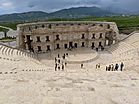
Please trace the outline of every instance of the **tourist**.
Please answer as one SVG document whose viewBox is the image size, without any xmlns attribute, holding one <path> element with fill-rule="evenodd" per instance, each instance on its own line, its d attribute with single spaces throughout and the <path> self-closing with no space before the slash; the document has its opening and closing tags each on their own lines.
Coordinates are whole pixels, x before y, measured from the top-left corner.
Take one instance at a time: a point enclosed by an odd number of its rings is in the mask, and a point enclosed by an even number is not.
<svg viewBox="0 0 139 104">
<path fill-rule="evenodd" d="M 64 65 L 62 63 L 62 71 L 64 71 Z"/>
<path fill-rule="evenodd" d="M 65 55 L 64 54 L 63 59 L 65 59 Z"/>
<path fill-rule="evenodd" d="M 111 65 L 109 65 L 108 70 L 109 71 L 111 71 Z"/>
<path fill-rule="evenodd" d="M 58 66 L 58 70 L 60 70 L 60 66 Z"/>
<path fill-rule="evenodd" d="M 60 63 L 60 59 L 59 58 L 58 63 Z"/>
<path fill-rule="evenodd" d="M 111 67 L 111 71 L 114 71 L 114 65 L 112 63 Z"/>
<path fill-rule="evenodd" d="M 117 63 L 115 66 L 115 71 L 118 71 L 119 65 Z"/>
<path fill-rule="evenodd" d="M 57 67 L 58 66 L 56 62 L 55 66 Z"/>
<path fill-rule="evenodd" d="M 108 67 L 106 65 L 106 71 L 108 71 Z"/>
<path fill-rule="evenodd" d="M 57 67 L 55 65 L 55 71 L 57 71 Z"/>
<path fill-rule="evenodd" d="M 100 62 L 98 65 L 98 68 L 100 68 Z"/>
<path fill-rule="evenodd" d="M 65 61 L 65 66 L 67 66 L 67 63 Z"/>
<path fill-rule="evenodd" d="M 66 53 L 66 56 L 68 56 L 68 53 Z"/>
<path fill-rule="evenodd" d="M 123 62 L 121 62 L 120 69 L 122 71 L 124 66 Z"/>
<path fill-rule="evenodd" d="M 81 64 L 81 68 L 83 68 L 83 64 Z"/>
<path fill-rule="evenodd" d="M 58 53 L 58 58 L 60 58 L 60 55 Z"/>
<path fill-rule="evenodd" d="M 57 58 L 55 56 L 55 64 L 57 62 Z"/>
<path fill-rule="evenodd" d="M 96 64 L 96 70 L 98 68 L 98 64 Z"/>
</svg>

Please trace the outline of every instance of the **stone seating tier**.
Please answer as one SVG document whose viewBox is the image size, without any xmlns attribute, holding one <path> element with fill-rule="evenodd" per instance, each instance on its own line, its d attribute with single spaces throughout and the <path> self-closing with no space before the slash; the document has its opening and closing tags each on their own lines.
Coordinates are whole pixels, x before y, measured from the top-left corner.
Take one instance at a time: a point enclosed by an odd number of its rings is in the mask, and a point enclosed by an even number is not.
<svg viewBox="0 0 139 104">
<path fill-rule="evenodd" d="M 0 55 L 4 56 L 2 57 L 7 57 L 8 55 L 9 58 L 22 59 L 32 59 L 37 60 L 37 56 L 33 55 L 35 54 L 30 53 L 20 50 L 14 48 L 4 45 L 0 44 Z"/>
</svg>

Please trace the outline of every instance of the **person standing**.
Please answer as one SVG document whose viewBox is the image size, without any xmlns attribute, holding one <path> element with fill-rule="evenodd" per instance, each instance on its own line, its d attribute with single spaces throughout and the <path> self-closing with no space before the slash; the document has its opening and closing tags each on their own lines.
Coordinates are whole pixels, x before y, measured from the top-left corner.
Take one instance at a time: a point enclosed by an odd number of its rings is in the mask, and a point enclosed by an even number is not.
<svg viewBox="0 0 139 104">
<path fill-rule="evenodd" d="M 65 66 L 67 66 L 67 62 L 65 62 Z"/>
<path fill-rule="evenodd" d="M 100 68 L 100 62 L 98 65 L 98 68 Z"/>
<path fill-rule="evenodd" d="M 119 65 L 117 63 L 115 66 L 115 71 L 118 71 Z"/>
<path fill-rule="evenodd" d="M 57 67 L 55 65 L 55 71 L 57 71 Z"/>
<path fill-rule="evenodd" d="M 106 65 L 106 71 L 108 71 L 108 67 Z"/>
<path fill-rule="evenodd" d="M 60 70 L 60 66 L 58 66 L 58 70 Z"/>
<path fill-rule="evenodd" d="M 62 71 L 64 71 L 64 65 L 62 63 Z"/>
<path fill-rule="evenodd" d="M 58 53 L 58 58 L 60 58 L 60 55 Z"/>
<path fill-rule="evenodd" d="M 109 65 L 108 70 L 109 71 L 111 71 L 111 65 Z"/>
<path fill-rule="evenodd" d="M 83 64 L 81 64 L 81 68 L 83 68 Z"/>
<path fill-rule="evenodd" d="M 68 56 L 68 53 L 66 53 L 66 56 Z"/>
<path fill-rule="evenodd" d="M 59 58 L 58 63 L 60 63 L 60 59 Z"/>
<path fill-rule="evenodd" d="M 55 71 L 57 71 L 57 62 L 55 65 Z"/>
<path fill-rule="evenodd" d="M 123 62 L 121 62 L 120 69 L 122 71 L 124 66 Z"/>
<path fill-rule="evenodd" d="M 96 64 L 96 70 L 98 68 L 98 64 Z"/>
<path fill-rule="evenodd" d="M 111 71 L 114 71 L 114 65 L 112 63 L 111 67 Z"/>
<path fill-rule="evenodd" d="M 63 59 L 65 59 L 65 55 L 64 54 Z"/>
<path fill-rule="evenodd" d="M 55 56 L 55 64 L 57 62 L 57 58 Z"/>
</svg>

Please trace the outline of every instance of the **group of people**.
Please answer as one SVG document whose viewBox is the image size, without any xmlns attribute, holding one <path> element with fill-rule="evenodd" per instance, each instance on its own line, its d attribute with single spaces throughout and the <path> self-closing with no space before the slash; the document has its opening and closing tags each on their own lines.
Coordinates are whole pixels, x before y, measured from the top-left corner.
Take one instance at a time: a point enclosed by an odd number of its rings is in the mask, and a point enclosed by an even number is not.
<svg viewBox="0 0 139 104">
<path fill-rule="evenodd" d="M 65 54 L 64 52 L 63 56 L 60 57 L 59 53 L 57 57 L 55 57 L 55 71 L 60 70 L 64 71 L 66 66 L 67 66 L 67 62 L 62 61 L 67 57 L 68 57 L 68 53 Z M 120 64 L 116 63 L 115 65 L 113 64 L 106 66 L 106 71 L 123 71 L 124 65 L 124 64 L 122 61 Z M 99 69 L 100 67 L 100 63 L 96 64 L 96 69 Z M 81 68 L 85 67 L 84 66 L 83 62 L 81 65 Z M 62 60 L 61 61 L 61 59 L 62 59 Z"/>
<path fill-rule="evenodd" d="M 108 66 L 106 66 L 106 71 L 123 71 L 124 65 L 123 61 L 122 63 L 121 61 L 120 65 L 116 63 L 115 65 L 112 64 Z"/>
<path fill-rule="evenodd" d="M 58 53 L 58 57 L 55 57 L 55 71 L 57 71 L 57 69 L 60 70 L 62 69 L 63 72 L 65 68 L 66 65 L 67 67 L 67 63 L 62 61 L 60 55 Z M 63 55 L 62 58 L 63 59 L 65 59 L 68 55 L 68 53 L 67 53 Z"/>
</svg>

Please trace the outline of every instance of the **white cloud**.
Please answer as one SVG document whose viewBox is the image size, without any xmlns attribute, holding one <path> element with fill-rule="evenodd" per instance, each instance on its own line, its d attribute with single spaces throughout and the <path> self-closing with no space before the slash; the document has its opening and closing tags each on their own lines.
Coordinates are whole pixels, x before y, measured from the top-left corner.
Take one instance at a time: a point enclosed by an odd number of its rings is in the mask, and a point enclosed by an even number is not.
<svg viewBox="0 0 139 104">
<path fill-rule="evenodd" d="M 108 7 L 112 7 L 114 6 L 116 8 L 131 10 L 139 10 L 138 3 L 139 5 L 139 0 L 0 0 L 0 14 L 11 13 L 15 12 L 19 12 L 36 11 L 41 11 L 50 12 L 58 10 L 65 8 L 75 7 L 82 6 L 93 6 L 104 7 L 104 8 Z"/>
<path fill-rule="evenodd" d="M 6 3 L 2 3 L 1 6 L 6 7 L 13 7 L 13 4 L 10 2 L 4 2 Z"/>
<path fill-rule="evenodd" d="M 10 9 L 14 9 L 14 6 L 12 2 L 10 1 L 8 1 L 4 0 L 6 1 L 1 1 L 0 4 L 0 8 L 4 10 L 5 9 L 6 10 Z"/>
</svg>

